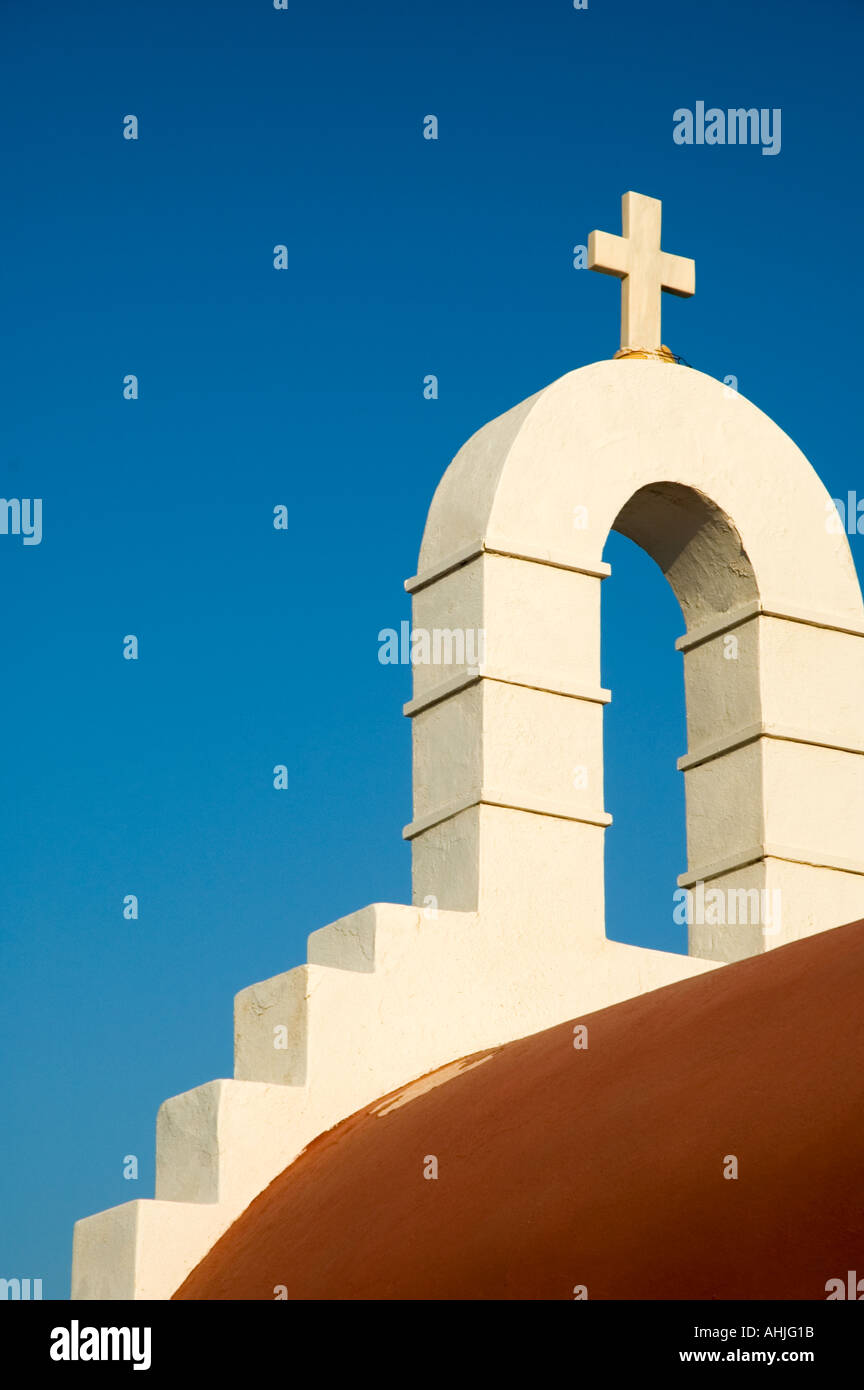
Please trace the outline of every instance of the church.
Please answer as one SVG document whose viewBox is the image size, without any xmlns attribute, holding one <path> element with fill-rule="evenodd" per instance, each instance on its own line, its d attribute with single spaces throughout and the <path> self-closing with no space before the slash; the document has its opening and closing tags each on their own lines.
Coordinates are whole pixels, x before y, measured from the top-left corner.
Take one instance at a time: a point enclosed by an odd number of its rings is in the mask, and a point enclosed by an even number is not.
<svg viewBox="0 0 864 1390">
<path fill-rule="evenodd" d="M 623 234 L 591 233 L 588 266 L 621 281 L 621 347 L 614 357 L 572 371 L 475 432 L 446 469 L 430 505 L 414 577 L 412 633 L 440 634 L 430 659 L 412 660 L 413 818 L 403 831 L 412 852 L 412 905 L 372 903 L 310 935 L 306 962 L 240 990 L 235 1001 L 234 1074 L 163 1102 L 156 1120 L 156 1194 L 77 1221 L 72 1299 L 819 1299 L 858 1296 L 864 1229 L 860 1208 L 860 1097 L 846 1083 L 864 1072 L 864 1047 L 857 1024 L 864 959 L 864 606 L 844 526 L 825 524 L 834 507 L 814 468 L 780 427 L 736 391 L 687 366 L 661 341 L 661 294 L 694 295 L 694 261 L 661 249 L 661 202 L 630 191 L 622 197 Z M 686 792 L 687 862 L 675 895 L 689 929 L 687 956 L 623 944 L 607 937 L 604 892 L 603 710 L 612 697 L 600 681 L 600 588 L 611 571 L 602 554 L 612 529 L 636 542 L 661 568 L 681 607 L 688 748 L 679 761 Z"/>
</svg>

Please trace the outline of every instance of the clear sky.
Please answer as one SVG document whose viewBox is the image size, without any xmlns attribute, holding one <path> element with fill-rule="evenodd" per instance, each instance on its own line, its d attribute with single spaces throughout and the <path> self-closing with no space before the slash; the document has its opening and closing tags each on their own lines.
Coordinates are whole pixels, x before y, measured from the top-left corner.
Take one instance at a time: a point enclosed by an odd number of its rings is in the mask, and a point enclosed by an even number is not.
<svg viewBox="0 0 864 1390">
<path fill-rule="evenodd" d="M 154 1115 L 162 1099 L 232 1071 L 232 995 L 243 986 L 301 963 L 307 933 L 373 900 L 409 901 L 410 729 L 400 710 L 410 693 L 410 669 L 378 663 L 378 631 L 410 617 L 402 580 L 414 572 L 426 509 L 442 471 L 469 433 L 568 370 L 612 355 L 618 344 L 619 285 L 574 267 L 572 251 L 594 227 L 620 232 L 620 195 L 629 188 L 664 199 L 664 248 L 697 260 L 696 298 L 664 300 L 664 340 L 698 370 L 737 382 L 807 453 L 835 497 L 864 488 L 860 435 L 861 59 L 864 16 L 859 0 L 741 0 L 686 6 L 667 0 L 537 0 L 441 0 L 435 5 L 257 0 L 7 4 L 0 15 L 0 133 L 3 175 L 1 494 L 43 499 L 42 544 L 0 534 L 3 640 L 0 872 L 3 1115 L 0 1170 L 0 1277 L 43 1277 L 45 1297 L 66 1298 L 73 1220 L 153 1190 Z M 674 761 L 685 749 L 679 608 L 658 569 L 627 540 L 610 538 L 604 601 L 604 682 L 614 693 L 606 724 L 608 934 L 632 942 L 683 950 L 685 931 L 672 923 L 672 890 L 685 865 L 682 780 Z M 672 112 L 697 105 L 782 110 L 782 148 L 675 144 Z M 139 895 L 139 920 L 123 920 L 124 895 Z M 124 635 L 139 636 L 139 660 L 122 659 Z M 422 398 L 426 373 L 439 376 L 439 400 Z M 138 116 L 138 141 L 123 139 L 123 116 Z M 288 766 L 288 790 L 273 789 L 273 765 Z M 123 400 L 123 378 L 138 375 L 139 399 Z M 288 246 L 288 270 L 273 269 L 274 245 Z M 124 1156 L 138 1156 L 138 1181 L 123 1179 Z M 439 117 L 439 140 L 422 137 L 427 114 Z M 271 526 L 277 504 L 288 507 L 287 531 Z M 864 537 L 850 538 L 860 574 Z"/>
</svg>

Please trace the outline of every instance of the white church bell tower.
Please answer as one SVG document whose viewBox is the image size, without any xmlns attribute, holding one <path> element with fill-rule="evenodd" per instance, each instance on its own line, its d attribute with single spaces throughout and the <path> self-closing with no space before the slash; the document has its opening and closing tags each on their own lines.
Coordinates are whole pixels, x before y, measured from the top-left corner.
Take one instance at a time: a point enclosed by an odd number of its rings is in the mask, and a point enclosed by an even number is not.
<svg viewBox="0 0 864 1390">
<path fill-rule="evenodd" d="M 414 624 L 447 659 L 417 663 L 408 714 L 413 727 L 412 905 L 372 904 L 310 935 L 306 962 L 236 996 L 234 1078 L 212 1082 L 163 1103 L 158 1116 L 156 1199 L 126 1203 L 76 1225 L 73 1298 L 168 1298 L 253 1198 L 315 1138 L 351 1114 L 436 1068 L 668 984 L 864 916 L 864 607 L 847 541 L 823 484 L 796 445 L 757 406 L 678 360 L 661 342 L 660 294 L 695 292 L 694 262 L 661 251 L 660 202 L 631 192 L 623 197 L 623 237 L 593 232 L 588 253 L 593 268 L 622 279 L 622 339 L 617 356 L 571 372 L 473 434 L 447 469 L 432 500 L 411 592 Z M 686 787 L 687 859 L 678 882 L 701 906 L 686 956 L 609 941 L 604 912 L 603 710 L 611 698 L 600 680 L 600 591 L 611 570 L 601 557 L 611 529 L 637 542 L 663 570 L 682 609 L 687 745 L 679 761 Z"/>
</svg>

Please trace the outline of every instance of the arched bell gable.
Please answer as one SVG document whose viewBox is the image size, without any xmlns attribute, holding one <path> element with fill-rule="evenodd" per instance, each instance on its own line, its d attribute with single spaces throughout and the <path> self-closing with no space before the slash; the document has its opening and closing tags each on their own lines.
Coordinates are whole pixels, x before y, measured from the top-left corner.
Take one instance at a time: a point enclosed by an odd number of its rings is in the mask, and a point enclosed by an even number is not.
<svg viewBox="0 0 864 1390">
<path fill-rule="evenodd" d="M 662 567 L 682 607 L 689 747 L 680 759 L 687 790 L 688 865 L 680 885 L 730 895 L 737 919 L 693 923 L 691 953 L 733 959 L 853 917 L 864 909 L 864 607 L 846 536 L 835 523 L 831 499 L 808 460 L 776 424 L 738 393 L 691 369 L 654 360 L 605 361 L 570 373 L 472 435 L 446 471 L 430 507 L 413 591 L 415 630 L 484 631 L 483 667 L 429 662 L 415 666 L 414 698 L 406 710 L 414 719 L 415 813 L 406 834 L 413 842 L 415 899 L 433 897 L 444 907 L 495 912 L 503 920 L 531 912 L 570 913 L 573 931 L 587 943 L 603 934 L 602 839 L 610 820 L 603 804 L 602 710 L 610 695 L 600 687 L 600 584 L 610 572 L 602 553 L 612 528 L 638 542 Z M 737 920 L 754 891 L 779 907 L 766 921 Z"/>
</svg>

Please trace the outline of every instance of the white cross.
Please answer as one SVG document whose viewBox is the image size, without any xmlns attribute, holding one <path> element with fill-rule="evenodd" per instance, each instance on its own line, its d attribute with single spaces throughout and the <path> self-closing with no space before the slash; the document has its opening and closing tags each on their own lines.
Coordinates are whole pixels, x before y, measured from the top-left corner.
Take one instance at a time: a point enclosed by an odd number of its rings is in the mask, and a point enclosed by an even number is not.
<svg viewBox="0 0 864 1390">
<path fill-rule="evenodd" d="M 661 290 L 683 297 L 693 296 L 695 289 L 695 264 L 693 260 L 663 252 L 660 248 L 662 201 L 633 192 L 626 192 L 622 198 L 623 237 L 596 230 L 590 233 L 588 247 L 588 267 L 622 279 L 621 320 L 621 350 L 655 350 L 661 348 Z"/>
</svg>

